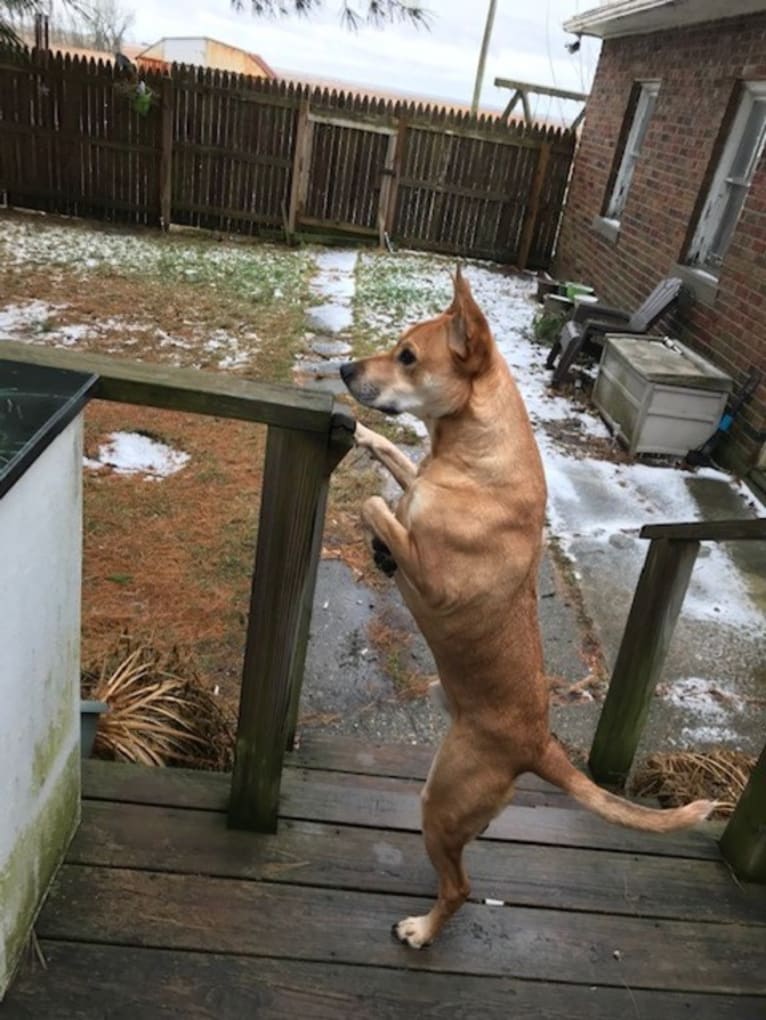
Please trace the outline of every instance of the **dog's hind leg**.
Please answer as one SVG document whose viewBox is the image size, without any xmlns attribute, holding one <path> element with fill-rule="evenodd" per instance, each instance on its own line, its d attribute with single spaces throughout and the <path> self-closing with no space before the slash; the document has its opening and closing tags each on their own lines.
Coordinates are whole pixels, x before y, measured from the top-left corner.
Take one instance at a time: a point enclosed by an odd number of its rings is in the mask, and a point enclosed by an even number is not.
<svg viewBox="0 0 766 1020">
<path fill-rule="evenodd" d="M 402 489 L 406 491 L 410 487 L 416 476 L 417 468 L 392 442 L 385 437 L 364 426 L 361 422 L 357 422 L 354 437 L 357 446 L 368 450 L 383 466 L 387 468 Z"/>
<path fill-rule="evenodd" d="M 462 862 L 463 850 L 470 841 L 482 832 L 510 798 L 512 787 L 507 778 L 483 763 L 471 752 L 468 742 L 456 735 L 454 728 L 446 737 L 433 764 L 422 796 L 424 841 L 429 856 L 438 876 L 438 894 L 436 902 L 428 914 L 404 919 L 393 926 L 393 934 L 401 942 L 413 948 L 423 948 L 432 942 L 448 919 L 460 908 L 470 894 L 470 883 Z"/>
</svg>

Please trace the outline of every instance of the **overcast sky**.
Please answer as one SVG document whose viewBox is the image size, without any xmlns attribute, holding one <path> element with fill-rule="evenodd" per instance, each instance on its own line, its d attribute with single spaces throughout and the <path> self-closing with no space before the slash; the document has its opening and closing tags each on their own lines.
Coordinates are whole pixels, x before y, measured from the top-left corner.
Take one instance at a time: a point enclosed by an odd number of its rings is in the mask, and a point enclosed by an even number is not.
<svg viewBox="0 0 766 1020">
<path fill-rule="evenodd" d="M 163 36 L 206 35 L 258 53 L 273 67 L 283 70 L 470 103 L 488 0 L 424 0 L 432 15 L 430 32 L 396 24 L 381 30 L 365 28 L 354 34 L 340 25 L 338 0 L 326 0 L 324 12 L 310 18 L 256 19 L 249 12 L 234 13 L 228 0 L 207 0 L 196 6 L 184 0 L 122 0 L 122 7 L 135 10 L 135 21 L 130 33 L 133 41 L 150 43 Z M 562 22 L 573 14 L 597 6 L 597 0 L 499 0 L 482 93 L 482 105 L 502 108 L 509 94 L 494 87 L 494 78 L 500 76 L 583 91 L 588 89 L 598 56 L 596 41 L 584 38 L 580 53 L 570 56 L 564 44 L 573 39 L 562 30 Z M 559 101 L 539 97 L 532 109 L 540 116 L 560 117 Z"/>
</svg>

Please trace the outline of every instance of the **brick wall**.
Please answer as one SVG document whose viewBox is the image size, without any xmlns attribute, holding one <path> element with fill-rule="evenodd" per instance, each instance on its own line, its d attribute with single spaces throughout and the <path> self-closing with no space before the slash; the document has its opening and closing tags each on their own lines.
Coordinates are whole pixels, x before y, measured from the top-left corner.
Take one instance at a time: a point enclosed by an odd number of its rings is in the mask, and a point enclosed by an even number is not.
<svg viewBox="0 0 766 1020">
<path fill-rule="evenodd" d="M 721 127 L 738 81 L 766 79 L 766 14 L 659 33 L 605 41 L 589 103 L 558 246 L 557 271 L 560 277 L 590 282 L 606 302 L 636 306 L 684 256 L 699 200 L 705 197 L 716 155 Z M 718 293 L 712 308 L 694 300 L 683 305 L 671 325 L 675 334 L 741 382 L 749 366 L 756 365 L 766 372 L 766 154 L 762 158 L 720 275 Z M 617 146 L 634 81 L 641 79 L 661 79 L 659 96 L 634 175 L 616 243 L 603 238 L 592 226 L 593 218 L 602 213 Z M 766 438 L 766 381 L 762 384 L 735 426 L 727 451 L 728 461 L 743 470 L 753 465 Z"/>
</svg>

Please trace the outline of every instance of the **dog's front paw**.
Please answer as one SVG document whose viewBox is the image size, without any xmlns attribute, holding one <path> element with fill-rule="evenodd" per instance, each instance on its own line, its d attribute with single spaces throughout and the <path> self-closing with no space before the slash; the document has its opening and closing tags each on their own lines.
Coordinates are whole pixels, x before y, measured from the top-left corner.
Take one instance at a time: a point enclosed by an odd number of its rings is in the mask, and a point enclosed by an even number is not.
<svg viewBox="0 0 766 1020">
<path fill-rule="evenodd" d="M 391 577 L 396 572 L 397 564 L 392 555 L 390 550 L 386 544 L 376 536 L 372 537 L 372 546 L 373 558 L 376 565 L 386 576 Z"/>
<path fill-rule="evenodd" d="M 392 927 L 392 934 L 399 942 L 415 949 L 421 949 L 427 947 L 431 941 L 430 928 L 428 916 L 406 918 Z"/>
<path fill-rule="evenodd" d="M 377 434 L 373 431 L 357 420 L 354 433 L 354 442 L 357 447 L 367 449 L 372 451 L 376 444 Z"/>
</svg>

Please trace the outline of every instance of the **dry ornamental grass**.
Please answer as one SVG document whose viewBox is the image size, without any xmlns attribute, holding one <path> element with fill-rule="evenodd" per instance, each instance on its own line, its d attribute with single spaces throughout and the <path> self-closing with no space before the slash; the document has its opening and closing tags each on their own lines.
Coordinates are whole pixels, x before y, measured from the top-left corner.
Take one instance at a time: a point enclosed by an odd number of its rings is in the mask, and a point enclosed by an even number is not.
<svg viewBox="0 0 766 1020">
<path fill-rule="evenodd" d="M 85 674 L 83 687 L 88 696 L 107 703 L 109 711 L 100 718 L 94 750 L 98 757 L 153 766 L 172 765 L 203 769 L 228 770 L 232 764 L 233 730 L 230 722 L 217 699 L 201 685 L 191 659 L 175 648 L 169 651 L 160 650 L 147 643 L 136 643 L 124 638 L 97 675 Z"/>
<path fill-rule="evenodd" d="M 632 793 L 639 797 L 655 797 L 666 807 L 680 806 L 696 799 L 711 799 L 719 802 L 715 817 L 726 817 L 731 814 L 742 792 L 755 765 L 755 758 L 742 752 L 727 750 L 716 750 L 707 753 L 691 752 L 658 753 L 650 756 L 639 769 L 632 782 Z"/>
</svg>

